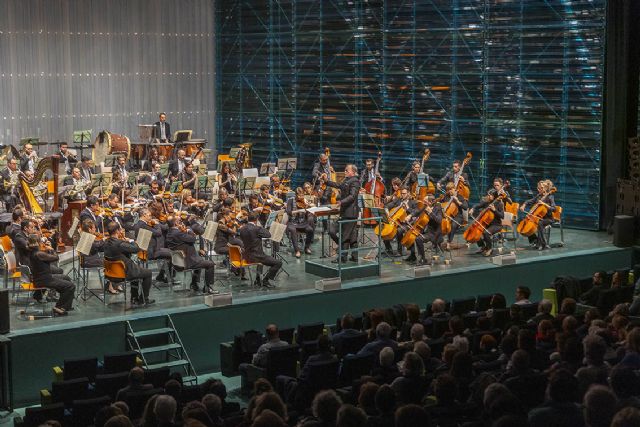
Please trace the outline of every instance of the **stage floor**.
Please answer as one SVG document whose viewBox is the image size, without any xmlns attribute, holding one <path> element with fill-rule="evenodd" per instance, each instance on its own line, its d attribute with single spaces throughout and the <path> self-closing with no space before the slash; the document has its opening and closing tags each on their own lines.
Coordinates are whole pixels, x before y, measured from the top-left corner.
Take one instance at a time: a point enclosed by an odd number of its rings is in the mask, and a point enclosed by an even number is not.
<svg viewBox="0 0 640 427">
<path fill-rule="evenodd" d="M 150 307 L 135 309 L 125 308 L 123 296 L 107 296 L 109 304 L 105 305 L 94 296 L 85 302 L 78 298 L 75 303 L 75 309 L 64 317 L 26 321 L 19 318 L 18 312 L 23 306 L 11 304 L 11 335 L 39 332 L 54 329 L 89 326 L 107 321 L 115 321 L 204 308 L 204 297 L 191 291 L 172 292 L 166 284 L 155 283 L 159 288 L 152 288 L 151 295 L 157 302 Z M 248 280 L 242 282 L 234 275 L 216 282 L 216 289 L 233 293 L 233 305 L 263 300 L 315 293 L 314 283 L 321 277 L 305 273 L 305 255 L 298 259 L 286 254 L 284 268 L 288 274 L 281 272 L 278 278 L 273 283 L 276 289 L 266 291 L 254 288 Z M 603 232 L 598 232 L 579 230 L 564 230 L 564 246 L 542 251 L 529 249 L 524 238 L 518 239 L 517 262 L 520 263 L 617 250 L 612 244 L 612 237 Z M 465 246 L 452 251 L 453 259 L 447 266 L 441 260 L 432 266 L 431 276 L 437 276 L 481 269 L 501 268 L 491 263 L 491 259 L 475 253 L 478 248 L 474 245 L 470 247 Z M 387 283 L 405 280 L 414 280 L 411 275 L 413 267 L 399 258 L 395 260 L 383 257 L 381 267 L 381 276 L 350 280 L 343 283 L 342 288 L 374 285 L 378 283 Z M 320 241 L 314 244 L 315 254 L 306 256 L 310 258 L 318 258 L 320 251 Z M 90 285 L 93 289 L 99 287 L 96 274 L 92 272 Z M 553 229 L 552 243 L 559 241 L 559 230 Z M 514 244 L 510 241 L 506 248 L 506 253 L 511 250 Z M 67 272 L 73 266 L 69 263 L 62 266 Z M 176 279 L 181 280 L 184 274 L 178 272 Z M 463 242 L 460 236 L 457 241 Z"/>
</svg>

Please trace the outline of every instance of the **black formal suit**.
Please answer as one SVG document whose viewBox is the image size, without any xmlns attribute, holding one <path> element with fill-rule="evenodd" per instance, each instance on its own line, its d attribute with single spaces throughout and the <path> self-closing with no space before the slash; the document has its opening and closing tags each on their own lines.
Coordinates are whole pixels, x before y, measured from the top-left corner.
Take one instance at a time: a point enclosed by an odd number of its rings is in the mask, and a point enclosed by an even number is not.
<svg viewBox="0 0 640 427">
<path fill-rule="evenodd" d="M 305 233 L 305 238 L 304 249 L 310 249 L 314 237 L 315 225 L 310 215 L 306 212 L 296 213 L 294 215 L 293 211 L 298 210 L 295 197 L 288 200 L 286 204 L 286 212 L 289 218 L 287 225 L 287 232 L 289 235 L 292 242 L 294 252 L 300 251 L 298 240 L 298 233 Z"/>
<path fill-rule="evenodd" d="M 208 288 L 213 285 L 215 279 L 214 274 L 215 263 L 209 260 L 203 259 L 197 252 L 194 245 L 198 237 L 194 233 L 184 232 L 176 227 L 170 227 L 167 233 L 166 240 L 166 247 L 172 250 L 179 250 L 183 251 L 185 259 L 185 264 L 186 268 L 195 270 L 193 272 L 191 287 L 196 290 L 200 287 L 198 285 L 200 278 L 202 268 L 205 270 L 205 284 Z"/>
<path fill-rule="evenodd" d="M 15 188 L 7 187 L 5 189 L 5 182 L 10 182 L 12 172 L 7 166 L 0 171 L 0 192 L 2 199 L 5 204 L 6 210 L 8 212 L 12 211 L 17 203 L 17 198 L 15 195 Z"/>
<path fill-rule="evenodd" d="M 432 211 L 429 215 L 429 222 L 421 234 L 416 237 L 415 245 L 410 248 L 413 255 L 416 247 L 417 247 L 418 253 L 423 262 L 425 258 L 425 253 L 424 244 L 427 242 L 431 242 L 434 248 L 441 243 L 443 240 L 441 225 L 443 215 L 441 206 L 439 203 L 435 203 Z M 412 215 L 415 219 L 419 216 L 421 211 L 414 211 Z"/>
<path fill-rule="evenodd" d="M 21 227 L 19 223 L 16 223 L 12 222 L 5 228 L 5 232 L 13 241 L 14 237 L 14 236 L 17 232 L 21 231 Z"/>
<path fill-rule="evenodd" d="M 10 237 L 13 243 L 15 256 L 17 265 L 29 265 L 30 253 L 31 251 L 27 248 L 28 242 L 28 237 L 22 229 L 17 229 Z"/>
<path fill-rule="evenodd" d="M 437 181 L 437 184 L 444 187 L 447 183 L 451 182 L 454 183 L 455 181 L 455 175 L 453 171 L 449 170 L 441 179 Z M 463 172 L 462 177 L 464 180 L 465 185 L 468 186 L 469 182 L 467 173 Z"/>
<path fill-rule="evenodd" d="M 24 172 L 28 170 L 35 170 L 37 163 L 36 161 L 31 162 L 31 158 L 28 156 L 24 154 L 22 154 L 20 158 L 20 170 Z"/>
<path fill-rule="evenodd" d="M 96 225 L 96 229 L 100 232 L 104 231 L 103 230 L 103 223 L 102 218 L 97 216 L 87 207 L 85 207 L 80 213 L 79 217 L 80 223 L 81 224 L 87 219 L 88 219 L 92 220 Z"/>
<path fill-rule="evenodd" d="M 493 203 L 495 209 L 494 213 L 494 217 L 491 223 L 484 228 L 482 240 L 478 241 L 478 246 L 483 247 L 485 250 L 492 249 L 492 236 L 497 233 L 502 229 L 502 221 L 504 217 L 504 204 L 502 200 L 498 200 Z M 472 207 L 475 215 L 480 215 L 481 211 L 490 205 L 490 202 L 484 200 Z"/>
<path fill-rule="evenodd" d="M 94 168 L 81 166 L 80 169 L 81 175 L 85 180 L 90 181 L 91 179 L 91 175 L 96 173 Z"/>
<path fill-rule="evenodd" d="M 178 159 L 174 159 L 169 162 L 168 169 L 168 175 L 171 177 L 178 177 L 184 168 L 185 162 L 186 161 Z"/>
<path fill-rule="evenodd" d="M 72 308 L 72 304 L 75 291 L 75 286 L 69 277 L 60 273 L 61 271 L 58 267 L 51 264 L 59 260 L 57 253 L 47 253 L 37 249 L 29 252 L 27 256 L 31 270 L 33 281 L 36 287 L 48 288 L 53 289 L 58 292 L 60 296 L 56 304 L 57 308 L 68 310 Z"/>
<path fill-rule="evenodd" d="M 331 181 L 327 181 L 327 186 L 334 188 L 340 189 L 340 219 L 357 219 L 359 214 L 358 197 L 360 186 L 358 176 L 346 177 L 340 184 Z M 357 248 L 357 222 L 347 222 L 342 225 L 342 242 L 339 242 L 338 229 L 338 224 L 334 223 L 328 233 L 331 238 L 336 244 L 340 244 L 343 251 L 348 251 L 342 253 L 342 258 L 346 261 L 349 247 L 353 249 Z M 357 251 L 352 252 L 352 259 L 357 259 Z"/>
<path fill-rule="evenodd" d="M 65 154 L 58 150 L 57 154 L 60 156 L 60 164 L 63 164 L 65 168 L 65 173 L 67 174 L 71 174 L 71 170 L 73 166 L 73 165 L 77 163 L 77 159 L 73 158 L 68 152 Z"/>
<path fill-rule="evenodd" d="M 152 227 L 143 220 L 139 220 L 133 227 L 134 234 L 137 238 L 140 229 L 144 229 L 150 231 L 152 234 L 147 251 L 147 256 L 149 260 L 162 259 L 167 261 L 171 266 L 171 251 L 165 246 L 165 235 L 168 230 L 168 225 L 158 222 Z M 165 281 L 165 270 L 161 268 L 155 280 L 161 281 Z"/>
<path fill-rule="evenodd" d="M 235 245 L 243 247 L 243 241 L 236 237 L 236 231 L 226 226 L 223 222 L 219 222 L 218 227 L 216 233 L 216 237 L 214 245 L 214 251 L 218 254 L 228 254 L 229 251 L 228 244 Z"/>
<path fill-rule="evenodd" d="M 94 240 L 89 255 L 82 255 L 82 268 L 93 268 L 98 267 L 102 268 L 104 264 L 104 259 L 102 253 L 104 250 L 105 240 Z"/>
<path fill-rule="evenodd" d="M 153 127 L 152 134 L 152 138 L 157 139 L 162 139 L 161 126 L 160 120 L 159 122 L 155 122 Z M 165 121 L 164 123 L 165 127 L 165 134 L 166 140 L 171 140 L 172 138 L 171 133 L 171 129 L 169 123 Z"/>
<path fill-rule="evenodd" d="M 270 238 L 271 236 L 270 232 L 264 228 L 260 227 L 253 223 L 250 222 L 240 228 L 239 233 L 244 246 L 244 253 L 247 260 L 251 262 L 257 262 L 270 267 L 264 278 L 266 280 L 270 280 L 274 279 L 282 265 L 282 261 L 270 256 L 266 255 L 263 250 L 262 241 L 263 238 Z"/>
<path fill-rule="evenodd" d="M 165 179 L 162 173 L 163 172 L 152 172 L 144 177 L 144 181 L 145 185 L 149 185 L 150 186 L 153 181 L 157 182 L 159 186 L 159 188 L 163 188 L 165 183 Z"/>
<path fill-rule="evenodd" d="M 126 278 L 129 280 L 142 280 L 143 296 L 145 301 L 148 300 L 152 274 L 151 270 L 141 267 L 131 259 L 131 255 L 137 254 L 140 249 L 135 242 L 131 242 L 111 237 L 105 241 L 104 250 L 104 260 L 115 261 L 119 260 L 124 262 L 126 270 Z M 139 292 L 138 287 L 132 287 L 131 292 L 132 299 L 137 299 Z"/>
</svg>

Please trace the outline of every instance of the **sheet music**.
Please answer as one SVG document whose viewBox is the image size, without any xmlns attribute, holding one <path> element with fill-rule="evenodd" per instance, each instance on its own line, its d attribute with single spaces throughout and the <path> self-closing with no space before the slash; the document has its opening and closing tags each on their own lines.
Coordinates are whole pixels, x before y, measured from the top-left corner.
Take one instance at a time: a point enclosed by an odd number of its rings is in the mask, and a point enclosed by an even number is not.
<svg viewBox="0 0 640 427">
<path fill-rule="evenodd" d="M 243 169 L 242 174 L 243 177 L 246 178 L 254 177 L 257 178 L 259 174 L 258 173 L 258 169 L 256 168 L 250 168 L 248 169 Z"/>
<path fill-rule="evenodd" d="M 78 227 L 80 220 L 78 216 L 74 217 L 70 228 L 68 231 L 68 237 L 71 239 L 73 239 L 73 235 L 74 235 Z"/>
<path fill-rule="evenodd" d="M 327 212 L 332 210 L 333 209 L 329 206 L 320 206 L 316 207 L 311 207 L 305 210 L 308 212 L 312 214 L 315 214 L 319 212 Z"/>
<path fill-rule="evenodd" d="M 366 194 L 361 194 L 363 202 L 363 207 L 367 208 L 371 208 L 375 207 L 374 201 L 374 197 L 372 194 L 368 194 L 364 193 Z"/>
<path fill-rule="evenodd" d="M 207 225 L 203 234 L 203 238 L 208 241 L 213 242 L 215 239 L 216 234 L 218 226 L 218 222 L 214 221 L 209 221 Z"/>
<path fill-rule="evenodd" d="M 270 177 L 266 176 L 258 176 L 260 177 L 256 177 L 256 180 L 254 185 L 254 189 L 259 189 L 261 185 L 265 185 L 270 186 L 271 180 L 270 182 Z"/>
<path fill-rule="evenodd" d="M 152 232 L 149 230 L 145 230 L 147 229 L 140 228 L 136 239 L 136 243 L 141 250 L 146 251 L 148 250 L 148 247 L 152 236 Z"/>
<path fill-rule="evenodd" d="M 92 245 L 96 237 L 95 235 L 81 231 L 77 246 L 77 251 L 85 256 L 90 255 Z"/>
<path fill-rule="evenodd" d="M 275 242 L 281 242 L 284 236 L 287 226 L 278 222 L 274 221 L 271 225 L 269 231 L 271 235 L 271 240 Z"/>
</svg>

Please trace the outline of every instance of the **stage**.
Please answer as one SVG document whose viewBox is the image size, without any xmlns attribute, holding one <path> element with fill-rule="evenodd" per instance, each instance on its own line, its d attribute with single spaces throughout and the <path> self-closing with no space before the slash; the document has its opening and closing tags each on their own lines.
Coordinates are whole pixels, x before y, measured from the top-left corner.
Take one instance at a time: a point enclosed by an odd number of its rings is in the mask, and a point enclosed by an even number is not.
<svg viewBox="0 0 640 427">
<path fill-rule="evenodd" d="M 416 302 L 422 307 L 436 297 L 453 298 L 503 292 L 511 302 L 515 286 L 521 284 L 531 287 L 535 301 L 540 299 L 542 290 L 557 275 L 568 274 L 584 277 L 599 269 L 609 270 L 632 266 L 634 250 L 614 247 L 607 233 L 565 229 L 564 246 L 542 251 L 526 248 L 526 239 L 520 239 L 516 251 L 517 261 L 515 265 L 498 266 L 491 263 L 491 259 L 475 254 L 476 246 L 452 250 L 453 259 L 447 266 L 441 260 L 432 267 L 430 277 L 412 278 L 413 267 L 402 261 L 383 258 L 381 264 L 381 276 L 343 281 L 341 291 L 319 292 L 314 286 L 319 277 L 305 272 L 305 258 L 298 259 L 286 255 L 284 266 L 289 275 L 282 272 L 274 283 L 277 289 L 267 291 L 254 288 L 249 281 L 241 281 L 233 275 L 216 282 L 216 289 L 233 293 L 233 305 L 211 309 L 205 305 L 203 296 L 190 291 L 172 292 L 165 284 L 152 288 L 151 294 L 157 303 L 145 309 L 124 309 L 123 295 L 111 297 L 112 304 L 104 305 L 95 298 L 75 301 L 75 310 L 65 317 L 29 321 L 19 320 L 17 313 L 19 306 L 12 305 L 11 332 L 8 336 L 12 341 L 12 369 L 15 386 L 14 397 L 17 406 L 33 403 L 38 400 L 38 390 L 49 385 L 52 365 L 60 364 L 66 358 L 105 354 L 125 350 L 125 324 L 127 320 L 153 319 L 170 314 L 199 374 L 219 371 L 219 344 L 233 339 L 233 335 L 249 329 L 262 330 L 267 322 L 275 322 L 282 327 L 293 327 L 300 323 L 319 321 L 332 325 L 338 316 L 348 311 L 356 313 L 374 307 L 386 307 L 398 303 Z M 552 241 L 558 242 L 560 231 L 555 229 Z M 92 279 L 91 287 L 99 286 L 97 279 Z M 65 263 L 64 270 L 70 270 L 73 264 Z M 319 241 L 314 246 L 319 254 Z M 504 252 L 510 252 L 511 243 Z"/>
</svg>

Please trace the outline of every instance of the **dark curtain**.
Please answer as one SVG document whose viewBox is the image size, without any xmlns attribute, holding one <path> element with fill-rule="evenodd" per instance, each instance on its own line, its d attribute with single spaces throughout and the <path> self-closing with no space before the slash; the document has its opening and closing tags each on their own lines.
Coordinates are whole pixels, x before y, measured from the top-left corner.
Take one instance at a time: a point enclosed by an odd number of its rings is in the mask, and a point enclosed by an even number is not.
<svg viewBox="0 0 640 427">
<path fill-rule="evenodd" d="M 638 86 L 640 67 L 640 2 L 636 0 L 609 0 L 607 7 L 605 86 L 602 150 L 601 223 L 602 228 L 610 228 L 616 212 L 617 178 L 627 178 L 628 159 L 627 148 L 628 138 L 635 136 L 637 132 Z"/>
</svg>

